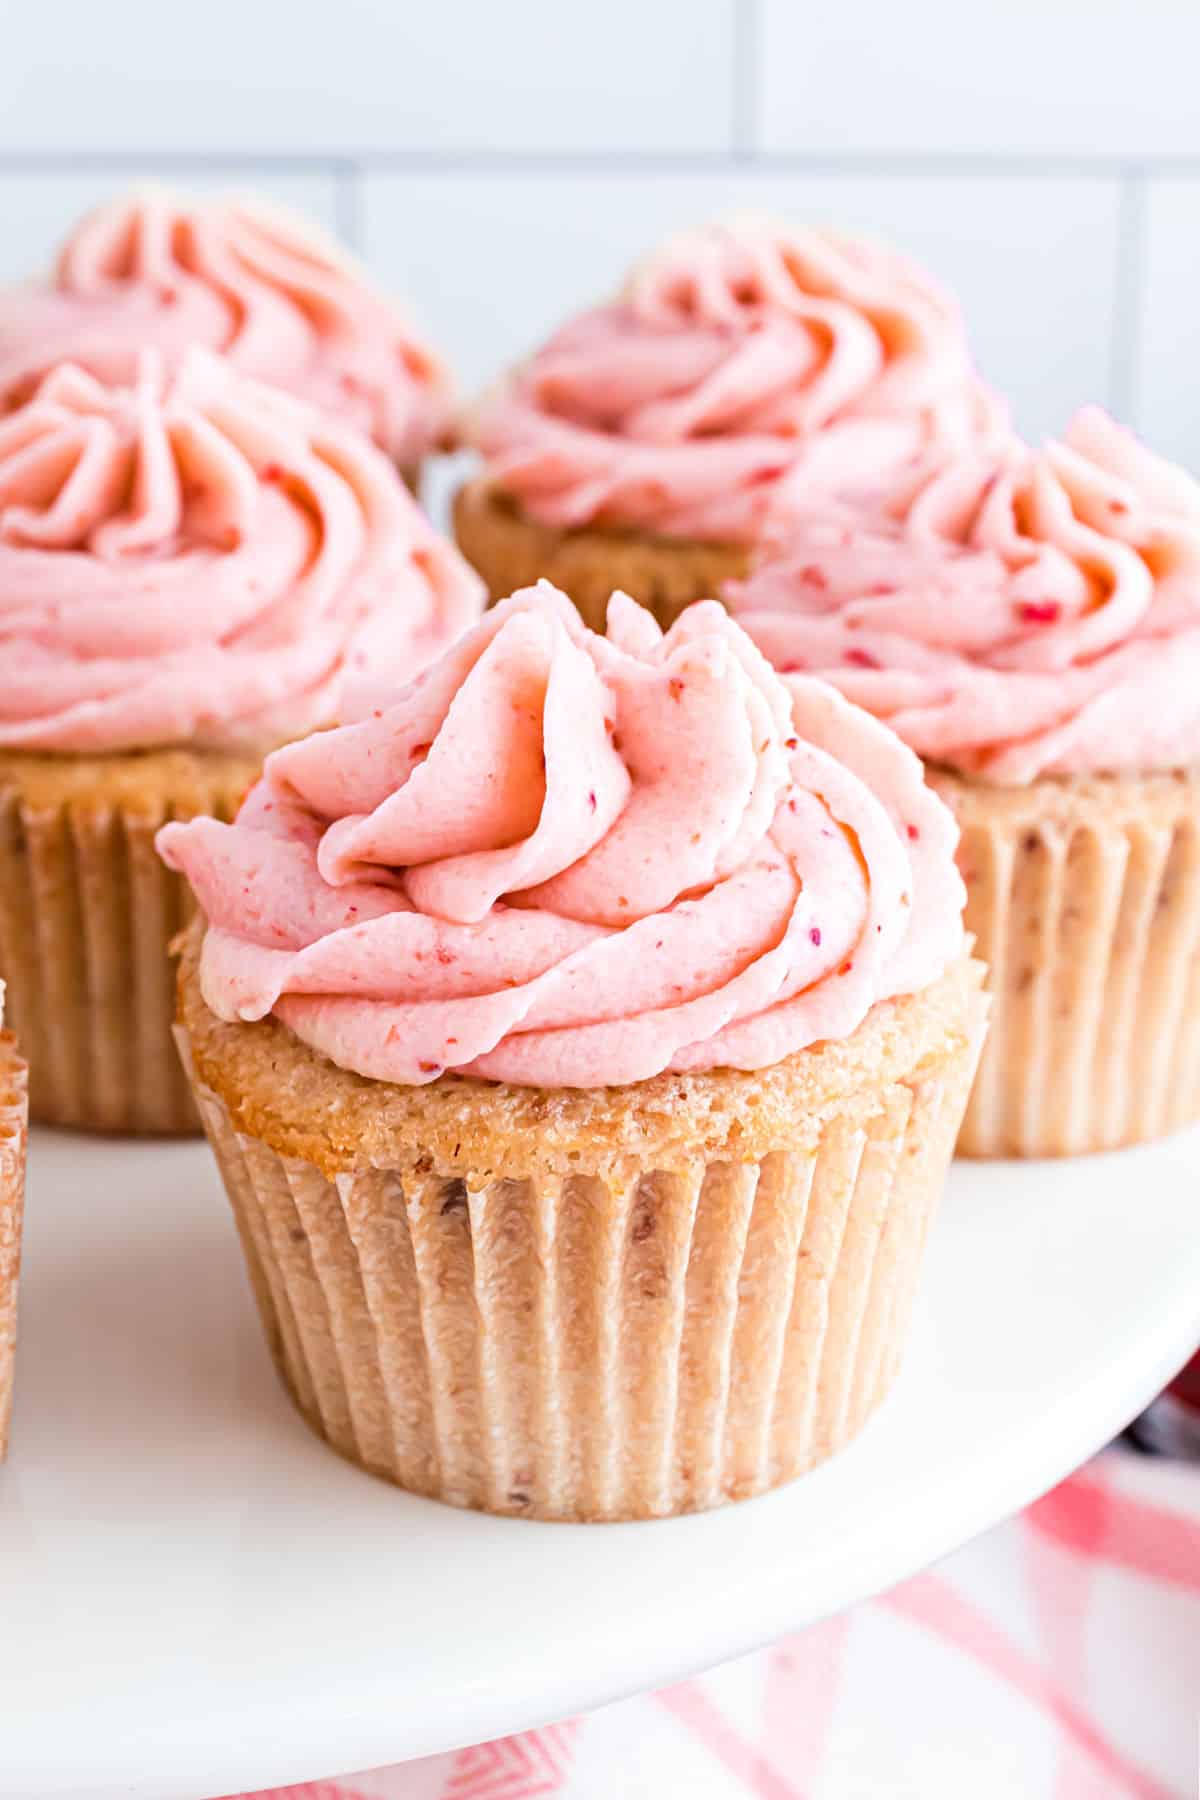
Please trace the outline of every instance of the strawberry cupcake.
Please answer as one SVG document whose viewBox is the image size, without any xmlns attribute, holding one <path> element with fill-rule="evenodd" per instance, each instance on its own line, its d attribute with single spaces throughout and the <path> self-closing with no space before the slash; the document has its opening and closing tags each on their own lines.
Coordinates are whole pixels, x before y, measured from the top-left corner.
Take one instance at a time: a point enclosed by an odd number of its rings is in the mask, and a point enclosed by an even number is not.
<svg viewBox="0 0 1200 1800">
<path fill-rule="evenodd" d="M 1076 416 L 1061 442 L 962 459 L 900 486 L 881 507 L 797 511 L 785 538 L 750 581 L 728 584 L 724 600 L 780 671 L 804 685 L 815 672 L 883 720 L 926 759 L 930 780 L 959 817 L 968 926 L 992 971 L 993 1027 L 959 1148 L 975 1156 L 1071 1154 L 1137 1142 L 1200 1119 L 1200 486 L 1093 407 Z"/>
<path fill-rule="evenodd" d="M 478 579 L 421 515 L 389 460 L 354 429 L 239 375 L 225 362 L 194 351 L 172 376 L 147 357 L 136 386 L 111 386 L 68 364 L 53 370 L 24 404 L 0 421 L 0 655 L 9 674 L 0 686 L 0 976 L 7 980 L 10 1016 L 31 1066 L 32 1116 L 47 1122 L 129 1131 L 190 1130 L 197 1122 L 170 1040 L 173 981 L 165 947 L 185 917 L 186 890 L 154 857 L 153 834 L 164 821 L 200 812 L 230 817 L 271 747 L 334 722 L 375 679 L 394 685 L 412 677 L 480 613 Z"/>
<path fill-rule="evenodd" d="M 10 1033 L 0 1029 L 0 1463 L 6 1457 L 11 1416 L 17 1321 L 17 1300 L 24 1204 L 24 1183 L 27 1113 L 26 1068 L 15 1049 L 15 1041 Z M 4 988 L 0 981 L 0 1027 L 4 1018 Z"/>
<path fill-rule="evenodd" d="M 858 1431 L 890 1387 L 903 1350 L 924 1242 L 976 1064 L 984 1004 L 965 948 L 952 816 L 923 783 L 919 762 L 894 736 L 820 682 L 788 690 L 717 604 L 692 607 L 664 637 L 648 612 L 615 595 L 605 638 L 585 630 L 567 598 L 546 584 L 501 603 L 439 663 L 364 722 L 275 752 L 233 825 L 201 818 L 160 831 L 160 853 L 193 884 L 202 912 L 184 937 L 179 998 L 182 1035 L 206 1126 L 234 1209 L 269 1343 L 290 1392 L 312 1427 L 348 1458 L 412 1491 L 499 1513 L 578 1520 L 666 1516 L 762 1492 L 829 1456 Z"/>
<path fill-rule="evenodd" d="M 478 407 L 468 431 L 484 456 L 485 473 L 459 491 L 454 518 L 459 543 L 497 597 L 545 574 L 570 594 L 589 624 L 602 628 L 609 593 L 618 585 L 651 609 L 664 626 L 687 604 L 715 593 L 720 581 L 743 573 L 770 517 L 779 483 L 792 474 L 810 494 L 873 488 L 931 448 L 945 453 L 1006 430 L 1005 408 L 975 376 L 958 308 L 923 271 L 882 247 L 753 218 L 704 227 L 671 240 L 631 275 L 619 297 L 568 323 Z"/>
<path fill-rule="evenodd" d="M 367 272 L 313 224 L 247 198 L 197 199 L 146 187 L 101 206 L 78 223 L 59 250 L 51 275 L 0 294 L 0 411 L 24 402 L 50 367 L 68 359 L 110 384 L 126 384 L 135 376 L 139 351 L 154 347 L 171 367 L 196 345 L 223 354 L 241 373 L 294 393 L 368 433 L 415 483 L 420 460 L 446 438 L 451 411 L 450 384 L 440 361 L 391 300 L 375 289 Z"/>
</svg>

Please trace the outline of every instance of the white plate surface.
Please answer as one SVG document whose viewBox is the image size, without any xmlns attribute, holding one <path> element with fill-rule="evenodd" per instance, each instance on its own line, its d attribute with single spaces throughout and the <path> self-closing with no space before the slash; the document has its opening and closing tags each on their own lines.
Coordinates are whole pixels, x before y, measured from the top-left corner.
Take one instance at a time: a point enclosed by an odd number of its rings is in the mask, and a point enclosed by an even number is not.
<svg viewBox="0 0 1200 1800">
<path fill-rule="evenodd" d="M 1157 1147 L 1064 1165 L 956 1166 L 932 1243 L 921 1318 L 901 1386 L 861 1441 L 836 1462 L 771 1497 L 706 1516 L 649 1525 L 576 1527 L 493 1520 L 410 1498 L 346 1466 L 311 1437 L 276 1386 L 251 1308 L 233 1232 L 205 1147 L 112 1144 L 37 1133 L 33 1142 L 15 1450 L 0 1478 L 0 1800 L 192 1800 L 353 1770 L 498 1735 L 679 1677 L 778 1636 L 899 1580 L 1043 1491 L 1124 1425 L 1200 1338 L 1200 1134 Z"/>
</svg>

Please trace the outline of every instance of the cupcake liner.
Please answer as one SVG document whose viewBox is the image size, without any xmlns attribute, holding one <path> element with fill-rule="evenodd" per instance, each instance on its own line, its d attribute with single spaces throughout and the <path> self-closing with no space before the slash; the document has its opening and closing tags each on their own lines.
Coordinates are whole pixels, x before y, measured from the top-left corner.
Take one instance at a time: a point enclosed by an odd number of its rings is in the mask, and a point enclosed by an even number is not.
<svg viewBox="0 0 1200 1800">
<path fill-rule="evenodd" d="M 16 1054 L 13 1035 L 0 1031 L 0 1463 L 7 1453 L 11 1414 L 17 1325 L 17 1304 L 24 1203 L 24 1182 L 27 1121 L 26 1066 Z"/>
<path fill-rule="evenodd" d="M 748 574 L 752 547 L 733 543 L 667 538 L 631 529 L 586 527 L 567 530 L 543 525 L 522 513 L 514 501 L 481 478 L 465 484 L 455 496 L 453 515 L 457 545 L 485 581 L 493 603 L 545 577 L 569 595 L 589 628 L 603 633 L 609 597 L 616 588 L 626 592 L 650 610 L 665 630 L 690 603 L 717 596 L 723 583 Z"/>
<path fill-rule="evenodd" d="M 977 1060 L 984 1007 L 976 975 L 959 1029 L 901 1079 L 850 1091 L 756 1162 L 676 1155 L 669 1167 L 618 1165 L 469 1184 L 424 1155 L 407 1171 L 367 1166 L 331 1173 L 237 1129 L 226 1101 L 197 1081 L 199 1108 L 231 1201 L 271 1350 L 288 1391 L 313 1429 L 348 1459 L 416 1493 L 496 1513 L 569 1521 L 650 1518 L 701 1509 L 766 1491 L 831 1455 L 859 1431 L 893 1382 L 907 1335 L 922 1250 Z"/>
<path fill-rule="evenodd" d="M 205 780 L 203 757 L 195 757 L 185 802 L 145 795 L 135 803 L 77 792 L 55 799 L 24 797 L 18 783 L 0 783 L 0 976 L 6 983 L 6 1018 L 19 1038 L 30 1067 L 30 1114 L 37 1122 L 102 1131 L 144 1133 L 195 1133 L 200 1122 L 171 1039 L 175 981 L 167 946 L 194 909 L 185 880 L 165 868 L 154 851 L 154 834 L 167 819 L 203 812 L 231 818 L 254 764 L 231 782 L 226 758 L 221 775 Z"/>
<path fill-rule="evenodd" d="M 966 923 L 991 970 L 992 1024 L 957 1149 L 976 1157 L 1072 1155 L 1143 1142 L 1200 1119 L 1200 776 L 1190 772 L 1142 777 L 1044 778 L 1023 789 L 992 788 L 935 769 L 930 781 L 955 810 L 962 829 L 960 862 L 967 885 Z"/>
</svg>

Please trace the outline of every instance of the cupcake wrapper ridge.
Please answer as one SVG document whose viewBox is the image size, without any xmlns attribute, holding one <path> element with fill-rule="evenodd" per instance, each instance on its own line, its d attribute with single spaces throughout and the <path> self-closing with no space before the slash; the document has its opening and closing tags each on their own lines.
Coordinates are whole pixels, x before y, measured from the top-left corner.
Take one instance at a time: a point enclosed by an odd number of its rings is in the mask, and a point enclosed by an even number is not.
<svg viewBox="0 0 1200 1800">
<path fill-rule="evenodd" d="M 962 829 L 960 862 L 967 885 L 966 924 L 991 971 L 992 1023 L 958 1146 L 959 1153 L 974 1157 L 1075 1155 L 1148 1141 L 1200 1119 L 1200 775 L 1037 782 L 1025 790 L 993 789 L 933 770 L 931 782 L 955 809 Z"/>
<path fill-rule="evenodd" d="M 925 1240 L 977 1061 L 985 1006 L 974 978 L 968 1032 L 864 1104 L 859 1092 L 823 1121 L 816 1142 L 744 1163 L 695 1157 L 658 1167 L 490 1182 L 475 1189 L 436 1166 L 416 1177 L 377 1167 L 330 1175 L 236 1130 L 224 1101 L 198 1083 L 199 1108 L 230 1198 L 271 1351 L 287 1389 L 311 1427 L 347 1459 L 415 1493 L 496 1513 L 555 1520 L 660 1518 L 762 1493 L 832 1455 L 860 1430 L 891 1386 L 903 1354 Z"/>
<path fill-rule="evenodd" d="M 174 974 L 167 947 L 194 910 L 186 882 L 164 866 L 154 850 L 155 832 L 169 819 L 207 811 L 220 818 L 232 818 L 243 788 L 197 780 L 185 808 L 148 802 L 133 808 L 76 799 L 53 806 L 29 805 L 14 789 L 0 795 L 0 975 L 6 983 L 6 1014 L 30 1066 L 30 1113 L 40 1123 L 120 1133 L 163 1134 L 198 1133 L 198 1116 L 172 1041 Z"/>
</svg>

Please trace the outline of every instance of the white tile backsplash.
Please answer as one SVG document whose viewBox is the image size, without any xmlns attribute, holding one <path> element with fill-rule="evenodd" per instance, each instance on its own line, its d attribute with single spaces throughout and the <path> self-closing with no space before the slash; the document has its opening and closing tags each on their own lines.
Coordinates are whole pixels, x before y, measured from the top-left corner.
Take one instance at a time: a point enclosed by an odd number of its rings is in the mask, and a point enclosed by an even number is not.
<svg viewBox="0 0 1200 1800">
<path fill-rule="evenodd" d="M 1200 365 L 1200 185 L 1200 180 L 1157 182 L 1146 198 L 1144 292 L 1140 334 L 1134 351 L 1138 383 L 1137 425 L 1157 449 L 1188 464 L 1200 474 L 1200 406 L 1197 402 L 1197 381 Z"/>
<path fill-rule="evenodd" d="M 889 237 L 927 264 L 962 296 L 984 372 L 1010 394 L 1022 428 L 1040 434 L 1057 428 L 1072 408 L 1088 399 L 1108 400 L 1117 248 L 1117 184 L 1102 181 L 808 176 L 780 174 L 614 176 L 574 174 L 379 174 L 367 178 L 362 213 L 366 256 L 391 284 L 411 296 L 419 313 L 450 353 L 471 389 L 541 338 L 563 315 L 612 289 L 629 261 L 665 232 L 716 213 L 751 206 Z"/>
<path fill-rule="evenodd" d="M 196 16 L 146 0 L 106 0 L 72 8 L 68 31 L 56 6 L 25 8 L 0 57 L 0 146 L 19 150 L 240 151 L 328 153 L 430 150 L 727 150 L 732 131 L 731 61 L 736 0 L 685 1 L 605 0 L 603 5 L 544 0 L 441 0 L 429 7 L 402 0 L 340 0 L 328 10 L 281 0 L 207 0 Z M 190 15 L 198 28 L 182 31 Z"/>
<path fill-rule="evenodd" d="M 613 286 L 627 260 L 672 227 L 738 205 L 757 205 L 888 235 L 960 290 L 984 371 L 1011 392 L 1019 424 L 1035 435 L 1056 428 L 1080 399 L 1102 398 L 1135 415 L 1154 440 L 1200 467 L 1200 426 L 1187 383 L 1200 259 L 1200 110 L 1195 103 L 1200 16 L 1195 0 L 835 0 L 592 0 L 440 0 L 341 0 L 325 12 L 281 0 L 208 0 L 195 21 L 154 0 L 110 0 L 93 7 L 23 9 L 0 55 L 0 280 L 40 267 L 74 216 L 139 175 L 160 175 L 195 187 L 259 187 L 360 239 L 384 276 L 406 292 L 475 387 L 568 311 Z"/>
<path fill-rule="evenodd" d="M 1130 156 L 1200 153 L 1200 109 L 1196 104 L 1196 70 L 1200 60 L 1200 9 L 1190 0 L 841 0 L 811 5 L 799 0 L 761 0 L 761 144 L 768 149 L 797 151 L 962 152 Z"/>
</svg>

